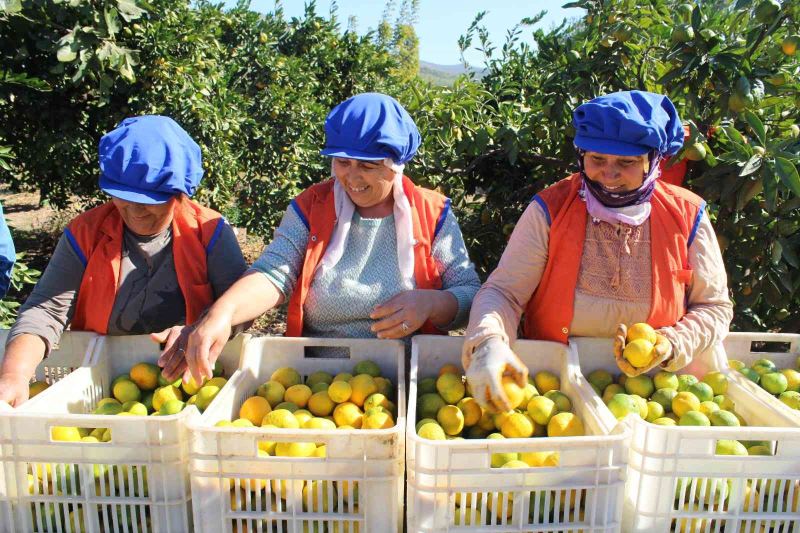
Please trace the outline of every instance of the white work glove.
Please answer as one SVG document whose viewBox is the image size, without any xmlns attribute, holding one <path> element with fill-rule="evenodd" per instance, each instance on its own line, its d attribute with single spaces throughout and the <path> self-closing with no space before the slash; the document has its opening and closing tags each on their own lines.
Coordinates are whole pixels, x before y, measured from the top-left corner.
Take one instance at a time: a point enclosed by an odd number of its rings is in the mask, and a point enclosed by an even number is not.
<svg viewBox="0 0 800 533">
<path fill-rule="evenodd" d="M 614 354 L 617 366 L 629 377 L 634 377 L 647 372 L 652 369 L 660 365 L 672 356 L 672 346 L 669 340 L 662 334 L 656 332 L 656 342 L 654 349 L 656 355 L 647 367 L 637 368 L 632 365 L 624 358 L 623 353 L 626 345 L 627 329 L 626 324 L 618 324 L 614 339 Z"/>
<path fill-rule="evenodd" d="M 473 350 L 472 354 L 462 356 L 462 363 L 466 371 L 466 377 L 474 398 L 486 410 L 492 412 L 508 412 L 512 407 L 503 389 L 501 380 L 505 376 L 511 377 L 521 388 L 527 384 L 528 374 L 528 369 L 500 337 L 492 336 L 485 340 Z"/>
</svg>

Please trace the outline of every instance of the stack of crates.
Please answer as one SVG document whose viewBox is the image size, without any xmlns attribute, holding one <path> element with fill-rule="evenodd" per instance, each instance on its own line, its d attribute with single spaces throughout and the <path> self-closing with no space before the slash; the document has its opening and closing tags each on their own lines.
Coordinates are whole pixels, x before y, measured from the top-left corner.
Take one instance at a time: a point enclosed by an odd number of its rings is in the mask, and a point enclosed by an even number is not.
<svg viewBox="0 0 800 533">
<path fill-rule="evenodd" d="M 422 379 L 437 376 L 443 365 L 454 365 L 460 368 L 463 337 L 415 336 L 412 347 L 409 411 L 407 430 L 407 531 L 412 532 L 457 532 L 556 531 L 568 533 L 620 532 L 625 467 L 627 430 L 623 427 L 606 429 L 590 399 L 593 392 L 586 382 L 571 379 L 578 372 L 571 367 L 567 346 L 558 343 L 537 341 L 517 341 L 512 349 L 533 373 L 548 371 L 560 377 L 561 389 L 572 401 L 573 411 L 583 420 L 586 436 L 550 438 L 503 439 L 429 440 L 420 437 L 415 430 L 419 384 Z M 530 468 L 491 468 L 491 460 L 493 453 L 552 452 L 558 454 L 557 464 Z"/>
<path fill-rule="evenodd" d="M 666 426 L 653 424 L 631 414 L 620 423 L 593 390 L 591 401 L 608 431 L 622 424 L 631 428 L 622 532 L 667 533 L 671 531 L 699 533 L 721 532 L 756 533 L 767 532 L 798 533 L 800 525 L 800 430 L 792 418 L 741 385 L 719 362 L 725 359 L 723 347 L 719 345 L 695 356 L 689 366 L 678 373 L 689 373 L 701 378 L 708 372 L 721 371 L 728 376 L 727 398 L 735 402 L 735 411 L 749 424 L 743 427 Z M 574 377 L 578 382 L 588 383 L 584 376 L 600 368 L 613 374 L 620 372 L 614 361 L 612 339 L 576 338 L 570 341 L 578 373 Z M 760 441 L 772 451 L 772 456 L 716 455 L 719 440 Z"/>
<path fill-rule="evenodd" d="M 253 339 L 245 349 L 241 370 L 234 375 L 214 403 L 191 427 L 194 433 L 191 463 L 195 532 L 278 532 L 282 533 L 333 532 L 392 532 L 402 530 L 405 406 L 404 346 L 400 341 L 353 339 L 323 339 L 266 337 Z M 248 427 L 216 427 L 219 420 L 236 420 L 243 403 L 280 368 L 292 367 L 304 378 L 315 372 L 324 371 L 333 375 L 352 372 L 355 364 L 369 359 L 377 364 L 383 377 L 391 379 L 396 391 L 397 414 L 394 426 L 386 429 L 334 429 L 324 430 Z M 301 442 L 327 446 L 325 457 L 294 457 L 259 454 L 259 443 Z"/>
<path fill-rule="evenodd" d="M 192 530 L 188 465 L 189 433 L 187 422 L 201 415 L 195 406 L 188 406 L 178 414 L 166 416 L 113 416 L 92 414 L 100 399 L 111 396 L 111 384 L 115 377 L 129 372 L 132 366 L 141 362 L 155 363 L 160 353 L 159 346 L 146 335 L 123 337 L 101 337 L 97 341 L 89 361 L 18 409 L 13 416 L 4 417 L 1 436 L 5 442 L 2 463 L 5 470 L 14 474 L 15 484 L 8 494 L 13 504 L 13 531 L 21 533 L 48 531 L 85 533 L 156 532 L 168 533 Z M 57 441 L 52 438 L 55 427 L 106 428 L 110 431 L 110 442 Z M 238 336 L 226 345 L 220 357 L 226 375 L 231 376 L 237 369 L 247 336 Z"/>
</svg>

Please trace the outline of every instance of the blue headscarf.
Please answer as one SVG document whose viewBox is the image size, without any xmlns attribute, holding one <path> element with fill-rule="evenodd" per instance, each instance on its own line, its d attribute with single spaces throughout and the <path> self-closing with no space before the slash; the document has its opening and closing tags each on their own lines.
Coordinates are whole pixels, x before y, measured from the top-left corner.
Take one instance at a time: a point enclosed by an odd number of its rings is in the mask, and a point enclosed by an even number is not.
<svg viewBox="0 0 800 533">
<path fill-rule="evenodd" d="M 326 143 L 320 153 L 327 156 L 366 160 L 382 160 L 388 158 L 399 164 L 404 164 L 414 156 L 421 142 L 420 134 L 413 120 L 404 108 L 392 97 L 378 93 L 363 93 L 352 97 L 336 106 L 328 115 L 325 122 Z"/>
<path fill-rule="evenodd" d="M 99 146 L 99 157 L 101 173 L 99 187 L 109 195 L 128 201 L 147 204 L 157 204 L 164 203 L 177 194 L 182 193 L 192 197 L 204 173 L 200 148 L 184 129 L 169 117 L 154 115 L 145 115 L 125 119 L 113 130 L 102 137 Z"/>
<path fill-rule="evenodd" d="M 674 105 L 667 96 L 643 91 L 623 91 L 600 96 L 578 107 L 573 114 L 573 122 L 576 132 L 574 144 L 582 150 L 621 156 L 635 156 L 654 151 L 663 157 L 675 154 L 683 145 L 684 133 L 680 119 Z"/>
</svg>

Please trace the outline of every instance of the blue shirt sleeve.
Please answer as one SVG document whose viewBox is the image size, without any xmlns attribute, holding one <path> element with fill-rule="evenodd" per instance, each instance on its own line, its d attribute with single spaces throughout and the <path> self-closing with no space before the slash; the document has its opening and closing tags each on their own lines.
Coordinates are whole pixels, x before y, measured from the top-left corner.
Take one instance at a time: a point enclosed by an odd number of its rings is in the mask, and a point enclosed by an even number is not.
<svg viewBox="0 0 800 533">
<path fill-rule="evenodd" d="M 304 260 L 309 236 L 309 232 L 304 222 L 291 205 L 285 213 L 279 226 L 275 232 L 273 240 L 253 264 L 250 269 L 263 273 L 281 292 L 286 300 L 290 298 L 299 276 Z"/>
<path fill-rule="evenodd" d="M 470 260 L 459 225 L 452 210 L 448 210 L 439 232 L 434 240 L 432 248 L 432 255 L 438 266 L 442 279 L 443 289 L 451 293 L 456 297 L 458 304 L 458 310 L 452 322 L 444 330 L 452 330 L 465 326 L 469 317 L 469 313 L 473 299 L 481 285 L 480 280 L 473 264 Z"/>
<path fill-rule="evenodd" d="M 14 244 L 3 214 L 2 205 L 0 205 L 0 298 L 5 296 L 9 288 L 11 276 L 16 254 Z"/>
</svg>

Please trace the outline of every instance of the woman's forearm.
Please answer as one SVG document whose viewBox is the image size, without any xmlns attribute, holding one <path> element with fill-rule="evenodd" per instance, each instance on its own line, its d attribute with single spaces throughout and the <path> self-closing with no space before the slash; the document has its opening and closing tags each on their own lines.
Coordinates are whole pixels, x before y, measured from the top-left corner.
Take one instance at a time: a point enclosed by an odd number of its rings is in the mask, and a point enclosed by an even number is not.
<svg viewBox="0 0 800 533">
<path fill-rule="evenodd" d="M 10 341 L 6 347 L 2 365 L 0 368 L 0 375 L 4 376 L 16 376 L 23 377 L 27 380 L 31 379 L 35 372 L 37 365 L 43 360 L 47 347 L 45 342 L 39 336 L 25 333 L 17 336 Z"/>
</svg>

